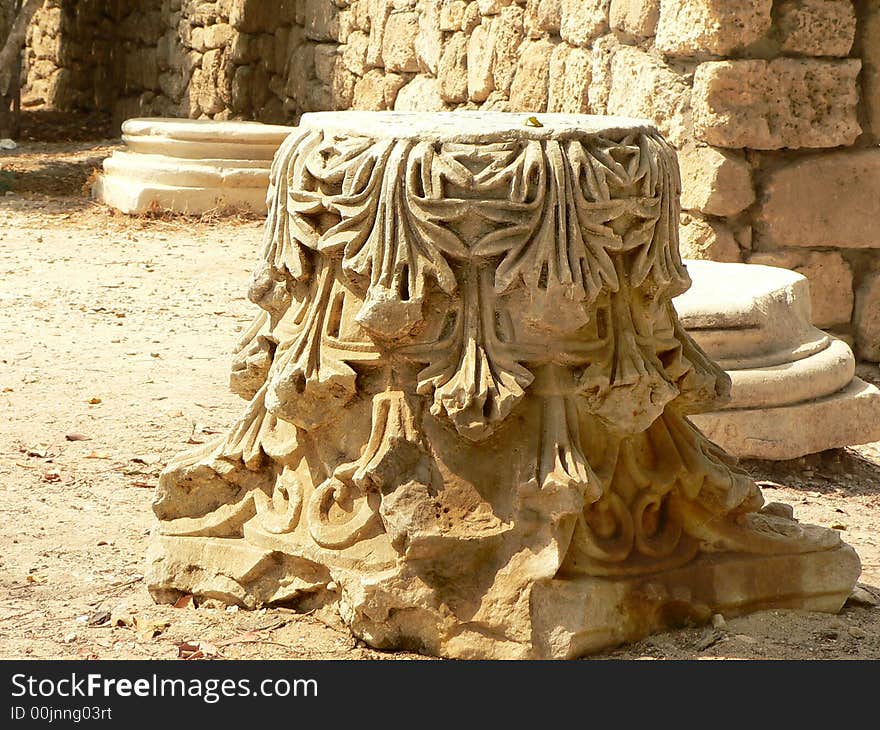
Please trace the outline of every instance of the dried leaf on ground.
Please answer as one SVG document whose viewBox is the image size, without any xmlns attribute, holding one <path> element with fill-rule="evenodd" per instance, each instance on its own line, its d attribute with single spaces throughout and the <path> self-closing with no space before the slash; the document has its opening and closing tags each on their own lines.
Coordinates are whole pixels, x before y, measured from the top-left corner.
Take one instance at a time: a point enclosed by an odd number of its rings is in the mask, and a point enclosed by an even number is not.
<svg viewBox="0 0 880 730">
<path fill-rule="evenodd" d="M 189 594 L 185 594 L 178 599 L 173 605 L 174 608 L 181 609 L 195 609 L 194 597 Z"/>
<path fill-rule="evenodd" d="M 204 659 L 219 658 L 221 655 L 218 647 L 207 642 L 197 641 L 185 641 L 177 644 L 178 652 L 178 658 L 186 660 L 193 659 Z"/>
</svg>

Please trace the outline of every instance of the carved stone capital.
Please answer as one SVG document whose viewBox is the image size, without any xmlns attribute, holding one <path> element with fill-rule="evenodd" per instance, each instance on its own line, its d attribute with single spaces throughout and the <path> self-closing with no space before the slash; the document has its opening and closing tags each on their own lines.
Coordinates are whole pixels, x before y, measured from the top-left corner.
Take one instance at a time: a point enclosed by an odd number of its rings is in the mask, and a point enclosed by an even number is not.
<svg viewBox="0 0 880 730">
<path fill-rule="evenodd" d="M 159 600 L 182 590 L 250 605 L 282 602 L 308 606 L 334 602 L 353 632 L 374 646 L 464 657 L 574 657 L 667 626 L 673 614 L 700 618 L 765 606 L 840 608 L 858 574 L 858 559 L 835 533 L 761 511 L 763 500 L 754 482 L 686 418 L 725 402 L 730 381 L 682 329 L 670 300 L 691 284 L 678 252 L 679 178 L 675 153 L 654 128 L 643 121 L 601 117 L 486 113 L 412 114 L 390 113 L 310 113 L 281 147 L 273 163 L 262 259 L 256 268 L 250 297 L 265 310 L 240 345 L 232 384 L 249 402 L 241 419 L 216 444 L 171 463 L 160 481 L 150 586 Z M 237 574 L 223 550 L 232 545 L 252 558 Z"/>
</svg>

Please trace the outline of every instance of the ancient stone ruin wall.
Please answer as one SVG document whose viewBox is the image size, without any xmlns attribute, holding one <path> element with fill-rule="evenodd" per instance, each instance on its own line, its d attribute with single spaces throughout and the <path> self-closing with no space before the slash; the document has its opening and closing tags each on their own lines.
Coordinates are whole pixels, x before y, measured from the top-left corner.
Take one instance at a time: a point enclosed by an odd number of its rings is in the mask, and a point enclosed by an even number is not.
<svg viewBox="0 0 880 730">
<path fill-rule="evenodd" d="M 718 260 L 778 264 L 803 272 L 812 282 L 814 323 L 854 341 L 860 357 L 880 362 L 880 164 L 880 2 L 876 0 L 468 0 L 135 0 L 83 0 L 72 20 L 65 0 L 44 10 L 30 39 L 30 83 L 58 105 L 114 108 L 116 118 L 155 115 L 294 123 L 302 111 L 353 109 L 438 110 L 464 108 L 618 114 L 651 118 L 678 149 L 683 179 L 682 247 L 688 256 Z M 75 43 L 58 42 L 70 36 L 69 27 L 75 28 Z"/>
</svg>

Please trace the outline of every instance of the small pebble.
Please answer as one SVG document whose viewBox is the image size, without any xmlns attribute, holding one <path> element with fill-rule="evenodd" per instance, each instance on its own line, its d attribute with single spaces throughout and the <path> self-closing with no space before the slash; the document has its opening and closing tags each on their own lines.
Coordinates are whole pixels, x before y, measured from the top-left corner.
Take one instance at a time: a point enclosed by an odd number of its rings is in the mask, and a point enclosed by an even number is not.
<svg viewBox="0 0 880 730">
<path fill-rule="evenodd" d="M 712 617 L 712 623 L 713 627 L 717 629 L 724 628 L 726 625 L 726 621 L 723 615 L 715 613 Z"/>
<path fill-rule="evenodd" d="M 854 626 L 848 628 L 848 633 L 854 638 L 859 639 L 863 639 L 867 637 L 867 632 L 859 627 Z"/>
</svg>

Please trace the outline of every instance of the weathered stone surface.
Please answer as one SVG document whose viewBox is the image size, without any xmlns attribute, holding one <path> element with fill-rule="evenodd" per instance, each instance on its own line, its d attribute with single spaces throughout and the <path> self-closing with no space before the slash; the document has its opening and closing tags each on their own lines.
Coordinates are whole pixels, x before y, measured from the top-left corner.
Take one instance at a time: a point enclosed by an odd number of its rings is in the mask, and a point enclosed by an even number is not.
<svg viewBox="0 0 880 730">
<path fill-rule="evenodd" d="M 394 105 L 394 109 L 398 111 L 413 111 L 428 112 L 447 111 L 448 107 L 441 95 L 439 80 L 425 75 L 418 75 L 398 91 Z"/>
<path fill-rule="evenodd" d="M 467 64 L 468 84 L 468 95 L 471 100 L 479 102 L 485 100 L 494 89 L 494 76 L 493 72 L 494 52 L 493 37 L 490 32 L 490 26 L 488 22 L 475 28 L 468 39 Z"/>
<path fill-rule="evenodd" d="M 347 69 L 358 76 L 362 76 L 366 73 L 368 69 L 366 61 L 369 42 L 369 36 L 365 33 L 361 31 L 355 31 L 349 35 L 348 41 L 346 45 L 342 46 L 342 55 L 343 61 Z"/>
<path fill-rule="evenodd" d="M 736 263 L 742 260 L 741 253 L 731 229 L 721 221 L 703 218 L 695 214 L 682 214 L 680 222 L 680 248 L 682 256 L 689 259 Z"/>
<path fill-rule="evenodd" d="M 415 72 L 419 70 L 419 65 L 416 50 L 416 39 L 419 33 L 419 15 L 414 12 L 400 12 L 391 14 L 388 19 L 383 37 L 382 54 L 383 65 L 387 71 L 396 72 Z"/>
<path fill-rule="evenodd" d="M 271 3 L 257 2 L 250 0 L 235 0 L 231 5 L 229 13 L 229 22 L 236 29 L 245 33 L 255 33 L 273 30 L 277 21 L 277 9 Z"/>
<path fill-rule="evenodd" d="M 596 114 L 606 114 L 608 110 L 608 100 L 611 88 L 612 73 L 612 63 L 614 56 L 622 46 L 615 34 L 608 34 L 598 39 L 594 44 L 591 50 L 593 60 L 591 72 L 591 81 L 588 94 L 591 113 Z"/>
<path fill-rule="evenodd" d="M 561 0 L 527 0 L 525 10 L 524 27 L 527 34 L 530 38 L 539 38 L 547 34 L 559 34 L 561 22 Z"/>
<path fill-rule="evenodd" d="M 851 268 L 839 252 L 798 251 L 785 251 L 761 252 L 752 254 L 749 259 L 749 263 L 781 267 L 795 271 L 806 277 L 810 283 L 812 323 L 821 328 L 830 328 L 849 323 L 853 309 L 853 278 Z"/>
<path fill-rule="evenodd" d="M 493 89 L 502 93 L 508 93 L 510 89 L 518 64 L 520 45 L 523 39 L 523 19 L 524 11 L 515 4 L 502 9 L 497 17 L 493 21 L 490 31 L 493 37 L 492 44 L 494 49 L 493 68 Z"/>
<path fill-rule="evenodd" d="M 641 37 L 649 37 L 655 34 L 660 12 L 660 0 L 611 0 L 609 17 L 611 28 L 629 35 Z"/>
<path fill-rule="evenodd" d="M 880 149 L 867 149 L 862 151 L 837 152 L 794 162 L 770 174 L 765 184 L 764 201 L 759 215 L 761 240 L 767 245 L 854 248 L 880 248 L 880 230 L 876 227 L 880 216 Z"/>
<path fill-rule="evenodd" d="M 779 4 L 776 11 L 782 51 L 814 56 L 847 56 L 852 48 L 856 30 L 856 17 L 852 0 L 786 0 Z"/>
<path fill-rule="evenodd" d="M 461 30 L 469 35 L 475 28 L 481 24 L 482 18 L 477 3 L 469 1 L 464 10 L 461 23 Z"/>
<path fill-rule="evenodd" d="M 874 271 L 864 277 L 856 293 L 854 325 L 857 351 L 861 358 L 874 362 L 880 362 L 880 271 Z"/>
<path fill-rule="evenodd" d="M 466 8 L 468 4 L 465 0 L 450 0 L 440 3 L 440 13 L 439 22 L 441 31 L 448 32 L 453 32 L 462 30 L 462 25 Z"/>
<path fill-rule="evenodd" d="M 369 41 L 366 62 L 369 67 L 383 66 L 383 49 L 386 27 L 394 6 L 393 0 L 367 0 L 364 6 L 369 8 Z"/>
<path fill-rule="evenodd" d="M 837 61 L 780 58 L 770 61 L 754 60 L 710 62 L 701 64 L 695 72 L 692 101 L 695 133 L 698 139 L 715 146 L 763 149 L 829 147 L 852 144 L 861 131 L 857 117 L 858 91 L 856 81 L 861 62 L 856 59 Z"/>
<path fill-rule="evenodd" d="M 218 49 L 228 45 L 231 41 L 235 33 L 234 29 L 230 24 L 222 23 L 218 23 L 204 28 L 204 47 L 208 49 Z"/>
<path fill-rule="evenodd" d="M 639 49 L 623 46 L 615 52 L 611 61 L 609 90 L 606 110 L 608 114 L 649 119 L 656 124 L 663 134 L 673 145 L 682 146 L 691 136 L 690 88 L 683 76 L 666 66 L 656 58 Z"/>
<path fill-rule="evenodd" d="M 420 6 L 419 23 L 419 30 L 415 42 L 415 50 L 421 70 L 426 71 L 436 75 L 442 51 L 443 41 L 443 36 L 440 25 L 440 9 L 442 4 L 440 0 L 425 0 Z"/>
<path fill-rule="evenodd" d="M 376 648 L 404 648 L 456 658 L 573 658 L 680 622 L 773 607 L 839 611 L 859 574 L 859 560 L 835 531 L 797 523 L 782 509 L 764 509 L 759 487 L 683 416 L 723 402 L 730 381 L 684 333 L 669 300 L 690 283 L 676 251 L 675 154 L 653 127 L 638 121 L 544 114 L 538 127 L 523 123 L 523 114 L 307 114 L 277 153 L 271 174 L 269 222 L 249 296 L 263 310 L 237 348 L 238 384 L 249 404 L 226 435 L 170 462 L 159 481 L 146 581 L 155 600 L 172 601 L 183 591 L 252 607 L 276 603 L 335 609 L 354 634 Z M 586 164 L 603 183 L 596 200 L 585 198 L 579 182 Z M 605 222 L 591 236 L 583 235 L 583 221 Z M 655 211 L 645 231 L 645 208 Z"/>
<path fill-rule="evenodd" d="M 537 41 L 526 41 L 523 46 L 510 92 L 510 110 L 543 112 L 547 110 L 548 92 L 548 81 L 550 61 L 555 44 L 547 39 Z"/>
<path fill-rule="evenodd" d="M 353 94 L 352 109 L 359 110 L 380 110 L 393 109 L 397 94 L 402 86 L 406 83 L 406 79 L 399 74 L 385 73 L 376 69 L 369 71 L 356 82 Z"/>
<path fill-rule="evenodd" d="M 589 113 L 589 90 L 591 79 L 592 59 L 588 50 L 580 48 L 573 48 L 565 44 L 559 44 L 552 53 L 549 70 L 549 86 L 547 110 L 551 112 L 572 113 Z"/>
<path fill-rule="evenodd" d="M 754 202 L 755 196 L 751 178 L 751 168 L 741 153 L 700 145 L 690 145 L 678 153 L 682 185 L 681 204 L 684 210 L 698 210 L 704 213 L 719 216 L 730 216 L 738 214 Z"/>
<path fill-rule="evenodd" d="M 463 32 L 456 32 L 451 37 L 446 45 L 438 67 L 438 79 L 440 83 L 440 95 L 446 101 L 454 103 L 462 103 L 468 100 L 468 38 Z"/>
<path fill-rule="evenodd" d="M 304 14 L 303 24 L 307 38 L 318 41 L 339 40 L 339 10 L 334 2 L 302 2 Z M 276 23 L 273 22 L 273 29 Z"/>
<path fill-rule="evenodd" d="M 707 54 L 723 55 L 745 47 L 761 38 L 770 29 L 773 0 L 749 0 L 745 2 L 731 2 L 727 0 L 661 0 L 656 36 L 657 47 L 666 54 L 680 56 L 695 56 Z"/>
<path fill-rule="evenodd" d="M 575 46 L 587 46 L 594 40 L 608 31 L 608 19 L 610 0 L 560 0 L 560 34 L 563 40 Z"/>
<path fill-rule="evenodd" d="M 862 54 L 863 68 L 860 76 L 862 87 L 862 97 L 869 133 L 874 140 L 880 140 L 880 39 L 880 5 L 873 3 L 863 3 L 858 32 Z"/>
<path fill-rule="evenodd" d="M 476 0 L 477 6 L 481 14 L 485 16 L 499 14 L 505 7 L 509 7 L 515 0 Z"/>
</svg>

